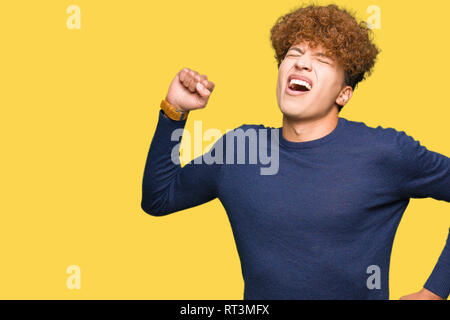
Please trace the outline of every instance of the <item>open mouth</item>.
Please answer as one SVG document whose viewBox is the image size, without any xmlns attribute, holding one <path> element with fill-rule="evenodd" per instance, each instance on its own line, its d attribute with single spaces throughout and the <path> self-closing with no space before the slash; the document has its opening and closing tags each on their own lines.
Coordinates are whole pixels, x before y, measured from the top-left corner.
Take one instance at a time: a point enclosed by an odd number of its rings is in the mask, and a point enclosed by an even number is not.
<svg viewBox="0 0 450 320">
<path fill-rule="evenodd" d="M 298 95 L 303 94 L 308 92 L 312 89 L 311 85 L 307 82 L 302 80 L 296 79 L 292 79 L 288 81 L 286 88 L 286 92 L 291 95 Z"/>
<path fill-rule="evenodd" d="M 309 91 L 312 89 L 311 85 L 307 82 L 302 80 L 296 79 L 291 79 L 289 82 L 289 88 L 294 91 Z"/>
</svg>

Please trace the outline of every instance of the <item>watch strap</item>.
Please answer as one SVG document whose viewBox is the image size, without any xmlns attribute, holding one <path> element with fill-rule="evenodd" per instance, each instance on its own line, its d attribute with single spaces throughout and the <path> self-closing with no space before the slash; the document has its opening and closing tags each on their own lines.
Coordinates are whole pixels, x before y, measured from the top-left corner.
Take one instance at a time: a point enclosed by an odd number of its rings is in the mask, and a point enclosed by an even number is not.
<svg viewBox="0 0 450 320">
<path fill-rule="evenodd" d="M 177 121 L 181 121 L 186 120 L 189 113 L 189 111 L 184 111 L 186 112 L 180 111 L 178 110 L 165 99 L 164 98 L 161 102 L 160 106 L 164 113 L 171 119 Z"/>
</svg>

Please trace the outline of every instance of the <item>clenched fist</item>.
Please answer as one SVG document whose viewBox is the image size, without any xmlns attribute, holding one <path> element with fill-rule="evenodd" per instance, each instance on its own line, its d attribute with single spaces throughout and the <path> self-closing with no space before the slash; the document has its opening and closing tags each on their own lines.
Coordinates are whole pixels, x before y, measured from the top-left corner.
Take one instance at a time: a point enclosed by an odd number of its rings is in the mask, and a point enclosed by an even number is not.
<svg viewBox="0 0 450 320">
<path fill-rule="evenodd" d="M 184 112 L 205 107 L 212 92 L 215 86 L 215 84 L 207 79 L 207 75 L 200 75 L 198 72 L 185 68 L 179 71 L 170 85 L 166 98 L 167 101 L 178 110 Z"/>
</svg>

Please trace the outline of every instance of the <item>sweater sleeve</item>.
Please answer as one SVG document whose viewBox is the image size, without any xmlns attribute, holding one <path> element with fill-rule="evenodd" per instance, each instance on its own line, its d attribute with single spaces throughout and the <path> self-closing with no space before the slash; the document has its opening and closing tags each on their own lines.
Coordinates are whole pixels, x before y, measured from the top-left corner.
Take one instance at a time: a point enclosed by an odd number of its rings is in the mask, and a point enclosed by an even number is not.
<svg viewBox="0 0 450 320">
<path fill-rule="evenodd" d="M 401 179 L 400 186 L 402 195 L 408 198 L 425 198 L 430 197 L 439 200 L 450 202 L 450 159 L 442 154 L 429 150 L 413 138 L 402 131 L 397 135 L 397 146 L 400 159 L 398 169 L 401 173 Z"/>
<path fill-rule="evenodd" d="M 199 205 L 215 199 L 218 195 L 218 186 L 220 175 L 221 165 L 220 161 L 212 161 L 217 148 L 222 145 L 223 135 L 208 152 L 200 156 L 181 167 L 179 159 L 179 152 L 181 139 L 187 119 L 179 122 L 166 117 L 161 109 L 159 115 L 157 126 L 149 150 L 143 175 L 141 208 L 147 213 L 154 216 L 162 216 Z"/>
<path fill-rule="evenodd" d="M 401 193 L 406 197 L 413 198 L 424 198 L 428 197 L 449 202 L 450 200 L 450 159 L 442 154 L 427 149 L 409 135 L 401 132 L 397 139 L 399 152 L 401 160 L 401 165 L 399 169 L 402 173 Z M 430 276 L 425 283 L 424 287 L 432 292 L 445 299 L 449 296 L 450 290 L 450 231 L 449 233 L 446 244 Z"/>
<path fill-rule="evenodd" d="M 425 283 L 424 287 L 432 292 L 445 299 L 447 299 L 450 293 L 450 230 L 447 239 L 446 244 L 431 274 Z"/>
</svg>

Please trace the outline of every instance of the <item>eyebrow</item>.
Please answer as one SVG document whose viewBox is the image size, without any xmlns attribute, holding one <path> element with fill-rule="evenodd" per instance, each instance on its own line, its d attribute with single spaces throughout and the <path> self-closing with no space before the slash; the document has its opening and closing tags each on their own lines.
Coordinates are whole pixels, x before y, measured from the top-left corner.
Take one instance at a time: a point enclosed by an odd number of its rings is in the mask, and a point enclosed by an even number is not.
<svg viewBox="0 0 450 320">
<path fill-rule="evenodd" d="M 313 56 L 319 56 L 331 59 L 332 60 L 334 60 L 330 56 L 322 52 L 316 52 L 318 53 L 314 53 Z M 304 53 L 301 49 L 297 47 L 293 47 L 288 50 L 289 51 L 293 50 L 298 52 L 302 54 Z"/>
</svg>

